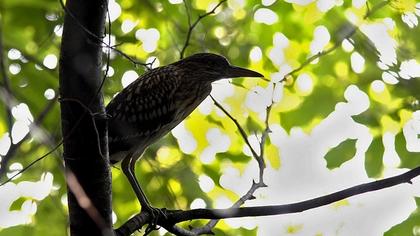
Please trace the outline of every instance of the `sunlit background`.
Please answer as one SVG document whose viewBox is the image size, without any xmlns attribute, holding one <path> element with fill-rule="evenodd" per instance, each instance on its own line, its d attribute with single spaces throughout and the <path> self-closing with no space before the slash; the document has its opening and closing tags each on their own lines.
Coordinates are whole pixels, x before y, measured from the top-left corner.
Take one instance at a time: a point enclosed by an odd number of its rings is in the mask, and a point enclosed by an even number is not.
<svg viewBox="0 0 420 236">
<path fill-rule="evenodd" d="M 229 0 L 215 10 L 215 14 L 205 17 L 194 30 L 186 55 L 206 51 L 224 55 L 234 64 L 262 72 L 270 82 L 257 79 L 222 80 L 213 84 L 212 96 L 246 129 L 250 143 L 258 153 L 267 115 L 265 107 L 273 105 L 269 120 L 270 134 L 265 150 L 266 169 L 263 177 L 268 187 L 257 190 L 255 200 L 246 201 L 245 206 L 285 204 L 317 197 L 355 185 L 399 174 L 420 165 L 420 128 L 419 93 L 420 89 L 419 30 L 420 3 L 413 0 L 372 1 L 360 0 L 347 1 L 341 0 Z M 1 166 L 9 178 L 60 142 L 59 109 L 57 104 L 59 48 L 62 31 L 63 11 L 57 1 L 26 1 L 4 0 L 0 5 L 4 59 L 13 95 L 11 102 L 12 127 L 8 127 L 5 101 L 3 96 L 0 119 L 0 159 L 5 158 L 14 146 L 19 145 L 12 158 Z M 170 135 L 150 148 L 138 165 L 138 176 L 153 204 L 158 207 L 189 209 L 208 207 L 227 208 L 248 191 L 253 181 L 258 179 L 258 165 L 231 120 L 207 98 L 190 117 L 175 128 Z M 104 91 L 105 102 L 109 102 L 117 92 L 126 87 L 145 71 L 145 67 L 136 65 L 108 47 L 114 45 L 128 56 L 157 67 L 177 61 L 185 41 L 189 25 L 200 15 L 212 10 L 220 2 L 216 0 L 166 0 L 157 1 L 109 0 L 109 20 L 113 28 L 104 35 L 104 53 L 110 53 L 109 67 L 104 57 L 103 72 L 108 71 Z M 214 232 L 220 235 L 420 235 L 420 216 L 418 211 L 420 184 L 416 178 L 413 183 L 357 196 L 306 212 L 279 216 L 227 219 L 220 222 Z M 66 190 L 61 168 L 60 151 L 56 151 L 10 182 L 0 187 L 0 235 L 65 235 L 68 227 Z M 141 208 L 119 167 L 115 165 L 112 169 L 113 181 L 113 220 L 118 227 Z M 205 221 L 181 224 L 197 226 L 204 225 Z M 285 75 L 297 68 L 301 69 L 284 80 Z M 155 234 L 164 235 L 166 231 L 161 229 Z"/>
</svg>

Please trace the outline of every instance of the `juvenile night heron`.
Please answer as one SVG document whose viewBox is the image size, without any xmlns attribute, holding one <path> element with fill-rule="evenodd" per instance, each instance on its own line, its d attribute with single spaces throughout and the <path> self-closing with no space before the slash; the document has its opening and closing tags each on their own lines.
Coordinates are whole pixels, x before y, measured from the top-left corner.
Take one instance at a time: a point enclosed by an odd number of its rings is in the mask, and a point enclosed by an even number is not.
<svg viewBox="0 0 420 236">
<path fill-rule="evenodd" d="M 211 83 L 224 78 L 249 77 L 264 77 L 260 73 L 250 70 L 230 65 L 226 58 L 215 54 L 207 53 L 198 53 L 174 63 L 148 71 L 124 89 L 105 107 L 109 117 L 109 151 L 111 163 L 115 163 L 122 160 L 121 168 L 127 177 L 140 203 L 143 210 L 153 213 L 154 208 L 152 208 L 135 176 L 135 164 L 148 146 L 164 136 L 188 116 L 210 93 L 212 89 Z"/>
</svg>

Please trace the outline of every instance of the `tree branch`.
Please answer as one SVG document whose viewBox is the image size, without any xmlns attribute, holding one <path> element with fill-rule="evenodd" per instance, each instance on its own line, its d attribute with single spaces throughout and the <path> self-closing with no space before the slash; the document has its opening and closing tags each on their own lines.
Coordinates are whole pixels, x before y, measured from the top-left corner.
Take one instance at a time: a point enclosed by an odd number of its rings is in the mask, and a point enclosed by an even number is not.
<svg viewBox="0 0 420 236">
<path fill-rule="evenodd" d="M 9 134 L 11 134 L 12 127 L 13 123 L 13 118 L 11 110 L 13 106 L 11 98 L 12 96 L 12 92 L 10 86 L 9 78 L 7 73 L 6 64 L 6 56 L 4 51 L 3 36 L 3 22 L 0 17 L 0 73 L 3 79 L 3 84 L 4 92 L 0 93 L 2 96 L 1 98 L 4 102 L 6 114 L 7 124 Z"/>
<path fill-rule="evenodd" d="M 288 73 L 283 77 L 283 80 L 290 76 L 292 76 L 303 69 L 308 65 L 321 57 L 329 54 L 337 49 L 344 40 L 350 38 L 356 33 L 359 28 L 354 26 L 353 27 L 347 34 L 346 34 L 342 37 L 329 48 L 310 57 L 298 67 L 294 69 Z M 373 15 L 376 12 L 382 8 L 389 4 L 389 1 L 383 1 L 373 6 L 371 9 L 369 7 L 363 18 L 364 19 L 366 19 Z"/>
<path fill-rule="evenodd" d="M 168 219 L 162 219 L 157 223 L 160 225 L 170 225 L 185 221 L 197 219 L 220 219 L 246 217 L 257 216 L 264 216 L 285 214 L 301 212 L 330 204 L 350 197 L 391 187 L 399 184 L 408 183 L 412 184 L 412 179 L 420 175 L 420 167 L 417 167 L 402 174 L 380 180 L 358 185 L 339 191 L 326 195 L 308 200 L 289 204 L 254 207 L 248 207 L 229 209 L 197 209 L 185 211 L 174 210 L 176 211 L 167 210 L 166 215 Z M 115 231 L 120 232 L 125 232 L 117 235 L 128 235 L 136 230 L 141 229 L 148 220 L 148 215 L 143 213 L 135 216 L 128 221 L 118 229 Z"/>
<path fill-rule="evenodd" d="M 199 15 L 197 19 L 191 25 L 191 17 L 190 17 L 188 9 L 187 4 L 184 0 L 184 4 L 186 7 L 188 18 L 189 30 L 188 28 L 186 39 L 184 43 L 184 45 L 180 52 L 180 58 L 181 60 L 184 56 L 185 51 L 189 45 L 192 32 L 199 22 L 204 18 L 210 15 L 215 13 L 216 9 L 220 6 L 225 2 L 228 0 L 223 0 L 218 3 L 212 10 L 202 15 Z"/>
<path fill-rule="evenodd" d="M 47 102 L 44 108 L 38 115 L 30 126 L 30 128 L 29 126 L 30 132 L 25 135 L 20 141 L 16 143 L 11 145 L 6 155 L 2 157 L 0 164 L 0 177 L 4 176 L 7 170 L 8 164 L 22 144 L 30 137 L 31 137 L 30 133 L 34 130 L 40 128 L 40 126 L 46 117 L 55 105 L 56 103 L 56 97 Z M 5 181 L 2 185 L 6 183 Z"/>
<path fill-rule="evenodd" d="M 70 226 L 71 235 L 103 235 L 112 228 L 111 210 L 111 178 L 109 166 L 107 143 L 107 127 L 105 119 L 99 119 L 93 122 L 87 111 L 86 106 L 93 114 L 105 114 L 105 110 L 101 90 L 104 79 L 101 77 L 102 52 L 100 43 L 94 43 L 104 35 L 105 18 L 108 2 L 105 0 L 97 1 L 69 0 L 64 7 L 65 13 L 60 58 L 60 97 L 64 100 L 75 100 L 81 103 L 67 102 L 61 102 L 61 118 L 65 168 L 75 175 L 78 185 L 73 187 L 74 182 L 68 182 L 68 199 Z M 92 207 L 86 208 L 85 201 L 79 201 L 81 197 L 87 199 L 92 203 Z M 98 213 L 91 217 L 92 212 L 86 209 L 97 209 Z M 98 151 L 103 150 L 106 158 Z M 102 219 L 98 224 L 98 215 Z"/>
<path fill-rule="evenodd" d="M 198 235 L 206 233 L 211 233 L 211 229 L 217 224 L 217 220 L 227 218 L 253 216 L 259 216 L 283 214 L 298 212 L 329 204 L 346 198 L 352 196 L 389 187 L 406 182 L 410 183 L 412 178 L 420 174 L 420 170 L 417 168 L 402 175 L 360 185 L 350 188 L 328 195 L 301 202 L 284 205 L 238 208 L 241 205 L 247 200 L 254 198 L 253 193 L 260 187 L 266 187 L 263 181 L 263 177 L 265 165 L 264 160 L 264 153 L 266 141 L 270 132 L 269 122 L 272 106 L 275 104 L 273 98 L 271 103 L 266 109 L 265 127 L 261 134 L 260 147 L 260 153 L 258 154 L 249 142 L 248 137 L 245 131 L 236 119 L 219 103 L 212 97 L 211 97 L 215 105 L 225 113 L 235 124 L 238 129 L 241 136 L 250 150 L 253 156 L 257 161 L 259 165 L 259 183 L 253 182 L 251 187 L 247 193 L 243 196 L 229 209 L 198 209 L 187 211 L 178 211 L 174 212 L 168 211 L 167 219 L 157 224 L 162 225 L 170 232 L 180 235 Z M 355 27 L 347 34 L 330 48 L 324 51 L 310 57 L 297 68 L 286 74 L 284 78 L 291 76 L 298 72 L 315 60 L 334 51 L 344 39 L 350 38 L 358 29 Z M 206 226 L 190 230 L 186 230 L 182 228 L 176 227 L 175 223 L 194 219 L 213 219 Z M 184 46 L 180 53 L 180 58 L 183 58 L 185 51 L 188 46 L 193 30 L 202 18 L 201 15 L 192 25 L 187 3 L 183 1 L 188 15 L 188 20 L 189 28 Z M 136 216 L 127 222 L 134 230 L 141 229 L 141 227 L 149 221 L 145 215 L 140 214 L 137 216 L 145 221 L 138 220 Z M 386 0 L 368 10 L 364 18 L 366 19 L 376 11 L 387 4 Z M 218 6 L 222 4 L 222 0 L 213 10 L 202 16 L 204 17 L 213 13 Z M 132 232 L 126 228 L 125 224 L 117 230 Z M 273 93 L 274 93 L 277 83 L 273 83 Z"/>
</svg>

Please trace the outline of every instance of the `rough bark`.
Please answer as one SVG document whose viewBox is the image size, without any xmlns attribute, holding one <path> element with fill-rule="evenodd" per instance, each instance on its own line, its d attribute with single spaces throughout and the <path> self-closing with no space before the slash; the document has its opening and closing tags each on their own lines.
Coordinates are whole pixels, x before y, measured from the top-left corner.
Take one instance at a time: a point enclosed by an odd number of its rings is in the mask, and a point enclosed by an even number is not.
<svg viewBox="0 0 420 236">
<path fill-rule="evenodd" d="M 67 0 L 65 13 L 60 60 L 60 93 L 62 130 L 64 150 L 64 158 L 67 176 L 70 229 L 71 235 L 108 235 L 112 226 L 111 213 L 111 177 L 108 159 L 106 121 L 100 118 L 105 112 L 101 90 L 101 68 L 102 54 L 101 45 L 98 39 L 103 37 L 107 0 L 88 1 L 82 0 Z"/>
</svg>

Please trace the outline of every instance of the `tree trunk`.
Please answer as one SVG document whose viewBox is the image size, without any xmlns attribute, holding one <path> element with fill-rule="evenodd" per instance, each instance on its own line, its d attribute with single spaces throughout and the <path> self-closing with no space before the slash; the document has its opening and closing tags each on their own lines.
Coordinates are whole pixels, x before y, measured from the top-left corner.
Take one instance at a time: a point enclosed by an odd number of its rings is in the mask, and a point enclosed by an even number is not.
<svg viewBox="0 0 420 236">
<path fill-rule="evenodd" d="M 108 159 L 107 136 L 105 112 L 101 89 L 102 78 L 101 73 L 101 67 L 102 53 L 100 39 L 103 35 L 107 0 L 88 1 L 84 0 L 67 0 L 65 11 L 64 24 L 61 48 L 60 63 L 60 93 L 62 130 L 68 192 L 68 200 L 71 235 L 112 235 L 111 204 L 111 177 Z"/>
</svg>

